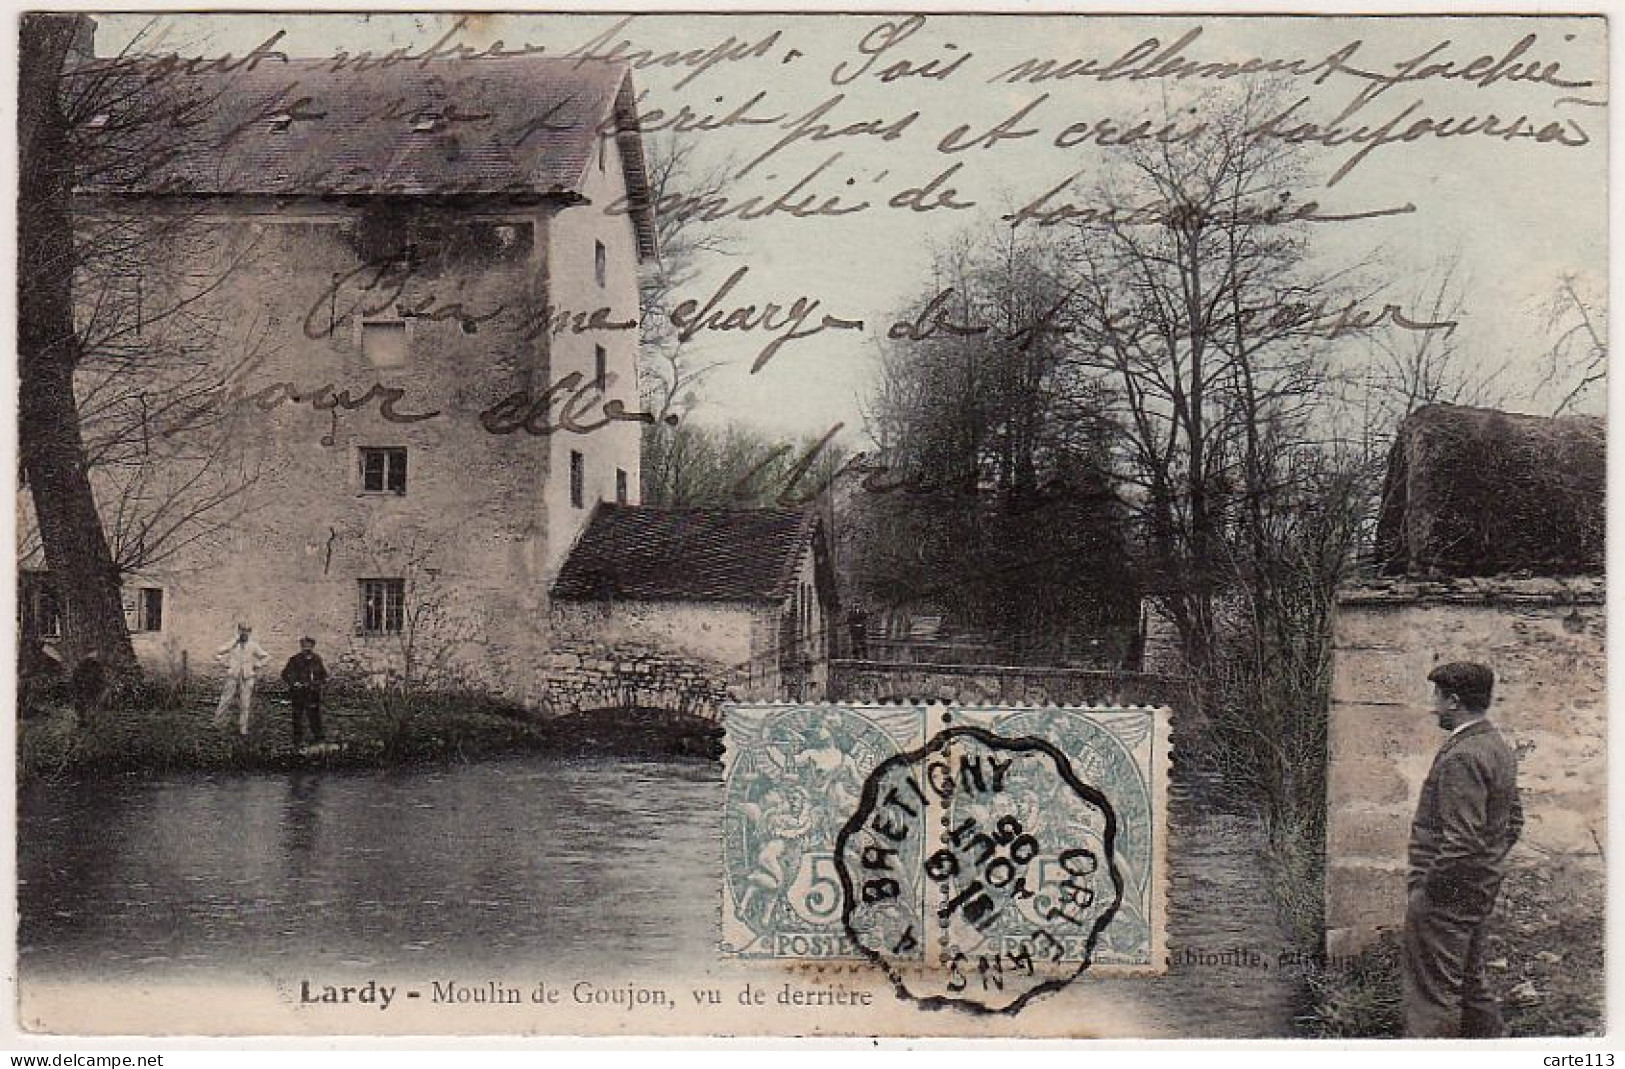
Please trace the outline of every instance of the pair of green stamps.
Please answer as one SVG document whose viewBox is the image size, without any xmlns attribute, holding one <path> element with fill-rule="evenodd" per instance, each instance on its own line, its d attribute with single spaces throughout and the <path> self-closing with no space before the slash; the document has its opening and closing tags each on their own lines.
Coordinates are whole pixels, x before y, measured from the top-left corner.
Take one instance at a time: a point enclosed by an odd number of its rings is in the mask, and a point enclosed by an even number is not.
<svg viewBox="0 0 1625 1069">
<path fill-rule="evenodd" d="M 869 960 L 884 969 L 901 992 L 928 1006 L 959 1005 L 1008 1013 L 1092 967 L 1112 971 L 1155 971 L 1162 966 L 1163 852 L 1168 730 L 1166 709 L 1104 707 L 817 706 L 735 706 L 726 712 L 723 952 L 736 957 L 802 960 Z"/>
</svg>

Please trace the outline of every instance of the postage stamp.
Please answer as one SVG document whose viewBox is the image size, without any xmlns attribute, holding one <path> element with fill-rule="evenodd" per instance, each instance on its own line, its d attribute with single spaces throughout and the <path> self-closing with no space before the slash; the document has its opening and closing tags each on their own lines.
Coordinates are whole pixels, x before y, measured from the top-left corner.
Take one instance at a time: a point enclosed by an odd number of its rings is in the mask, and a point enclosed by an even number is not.
<svg viewBox="0 0 1625 1069">
<path fill-rule="evenodd" d="M 1016 1011 L 1033 995 L 1063 984 L 1091 966 L 1117 971 L 1156 971 L 1162 963 L 1168 733 L 1168 710 L 1142 708 L 759 705 L 728 708 L 725 762 L 723 952 L 734 956 L 792 959 L 868 959 L 884 969 L 899 991 L 926 1005 L 956 1003 L 991 1011 Z"/>
</svg>

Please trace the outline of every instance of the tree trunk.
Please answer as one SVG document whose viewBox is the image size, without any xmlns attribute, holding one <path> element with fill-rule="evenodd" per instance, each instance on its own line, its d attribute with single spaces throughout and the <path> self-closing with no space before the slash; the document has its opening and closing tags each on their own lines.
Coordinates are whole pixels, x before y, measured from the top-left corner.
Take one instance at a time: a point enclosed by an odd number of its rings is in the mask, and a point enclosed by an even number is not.
<svg viewBox="0 0 1625 1069">
<path fill-rule="evenodd" d="M 81 351 L 75 330 L 72 282 L 73 249 L 71 148 L 59 93 L 66 58 L 84 17 L 29 14 L 22 19 L 20 47 L 19 144 L 19 273 L 20 453 L 38 521 L 45 558 L 62 608 L 66 660 L 70 665 L 92 652 L 118 672 L 133 669 L 135 661 L 123 613 L 119 581 L 89 482 L 73 381 Z"/>
</svg>

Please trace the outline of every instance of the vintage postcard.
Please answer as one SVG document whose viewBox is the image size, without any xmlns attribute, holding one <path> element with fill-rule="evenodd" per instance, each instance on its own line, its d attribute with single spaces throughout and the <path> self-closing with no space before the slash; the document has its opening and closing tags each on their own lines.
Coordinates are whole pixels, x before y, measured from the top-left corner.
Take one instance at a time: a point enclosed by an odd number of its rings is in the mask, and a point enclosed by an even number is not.
<svg viewBox="0 0 1625 1069">
<path fill-rule="evenodd" d="M 1604 17 L 820 13 L 104 12 L 18 16 L 15 534 L 16 1026 L 26 1035 L 898 1036 L 1183 1038 L 1572 1037 L 1603 1032 L 1608 32 Z"/>
</svg>

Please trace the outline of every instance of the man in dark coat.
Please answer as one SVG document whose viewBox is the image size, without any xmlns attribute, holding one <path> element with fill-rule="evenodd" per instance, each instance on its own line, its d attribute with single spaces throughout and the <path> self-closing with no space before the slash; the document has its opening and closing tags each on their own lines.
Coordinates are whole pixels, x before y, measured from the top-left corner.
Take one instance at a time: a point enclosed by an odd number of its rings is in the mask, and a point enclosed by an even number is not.
<svg viewBox="0 0 1625 1069">
<path fill-rule="evenodd" d="M 1434 685 L 1433 706 L 1440 728 L 1451 733 L 1440 748 L 1422 788 L 1412 828 L 1409 850 L 1408 900 L 1403 951 L 1406 1035 L 1416 1037 L 1497 1037 L 1506 1034 L 1497 1001 L 1486 986 L 1484 969 L 1486 931 L 1505 871 L 1506 856 L 1522 831 L 1523 815 L 1519 797 L 1516 756 L 1486 715 L 1494 683 L 1493 671 L 1481 664 L 1458 662 L 1437 667 L 1428 677 Z"/>
<path fill-rule="evenodd" d="M 81 726 L 88 726 L 95 715 L 100 711 L 108 690 L 107 671 L 96 653 L 91 651 L 76 666 L 70 678 L 74 695 L 76 723 Z"/>
<path fill-rule="evenodd" d="M 289 659 L 281 674 L 281 678 L 288 687 L 292 706 L 292 736 L 294 747 L 303 745 L 304 724 L 308 720 L 312 742 L 319 743 L 324 740 L 321 712 L 321 689 L 327 679 L 327 672 L 321 658 L 314 653 L 315 640 L 307 636 L 300 640 L 300 652 Z"/>
</svg>

